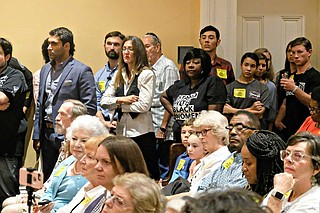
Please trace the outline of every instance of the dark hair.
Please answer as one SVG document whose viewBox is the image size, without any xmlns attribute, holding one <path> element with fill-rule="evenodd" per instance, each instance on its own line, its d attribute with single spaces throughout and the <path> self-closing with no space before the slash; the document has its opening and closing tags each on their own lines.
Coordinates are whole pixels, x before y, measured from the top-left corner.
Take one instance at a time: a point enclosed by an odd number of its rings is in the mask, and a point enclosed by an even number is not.
<svg viewBox="0 0 320 213">
<path fill-rule="evenodd" d="M 201 28 L 200 35 L 201 38 L 201 35 L 208 31 L 213 31 L 217 34 L 216 35 L 217 40 L 220 39 L 220 34 L 219 30 L 215 27 L 211 25 L 209 25 L 207 26 L 202 29 Z"/>
<path fill-rule="evenodd" d="M 132 40 L 132 46 L 134 54 L 134 57 L 136 72 L 139 73 L 144 69 L 149 68 L 149 65 L 145 48 L 143 43 L 141 39 L 135 36 L 128 36 L 123 40 L 122 47 L 122 49 L 126 41 Z M 121 83 L 124 83 L 124 80 L 122 76 L 122 71 L 124 68 L 127 73 L 129 72 L 128 67 L 128 65 L 124 62 L 122 54 L 120 54 L 120 58 L 118 71 L 116 75 L 115 84 L 115 88 L 119 87 Z"/>
<path fill-rule="evenodd" d="M 317 101 L 318 107 L 320 107 L 320 86 L 315 87 L 312 91 L 311 96 L 311 98 L 312 100 Z"/>
<path fill-rule="evenodd" d="M 246 58 L 250 58 L 254 60 L 256 63 L 256 67 L 258 68 L 259 63 L 259 59 L 256 53 L 250 52 L 248 52 L 244 54 L 241 59 L 241 64 L 243 64 L 243 63 Z"/>
<path fill-rule="evenodd" d="M 306 131 L 302 131 L 304 132 L 300 132 L 295 135 L 292 136 L 288 139 L 287 146 L 285 147 L 292 146 L 301 142 L 305 142 L 307 143 L 308 153 L 311 157 L 312 163 L 314 170 L 316 170 L 320 169 L 320 140 L 319 136 L 316 136 Z M 320 172 L 314 176 L 316 181 L 316 185 L 320 185 Z"/>
<path fill-rule="evenodd" d="M 240 188 L 231 188 L 227 189 L 221 189 L 209 190 L 202 193 L 196 198 L 192 198 L 187 200 L 185 205 L 182 210 L 183 213 L 201 213 L 205 212 L 224 213 L 265 213 L 264 207 L 260 207 L 261 200 L 261 196 L 254 192 Z"/>
<path fill-rule="evenodd" d="M 70 47 L 69 54 L 73 56 L 75 51 L 75 46 L 73 38 L 73 35 L 71 31 L 65 27 L 61 27 L 54 29 L 49 32 L 49 35 L 54 36 L 58 36 L 60 39 L 63 45 L 66 43 L 69 43 L 70 45 Z"/>
<path fill-rule="evenodd" d="M 12 45 L 9 41 L 4 38 L 0 38 L 0 45 L 2 48 L 4 52 L 4 56 L 8 56 L 6 55 L 10 54 L 10 57 L 8 61 L 7 62 L 8 64 L 12 56 L 12 52 L 13 50 Z"/>
<path fill-rule="evenodd" d="M 202 71 L 200 75 L 200 79 L 201 79 L 208 76 L 211 70 L 212 65 L 211 62 L 211 58 L 206 51 L 203 50 L 199 48 L 191 48 L 186 54 L 183 60 L 183 67 L 185 71 L 186 69 L 186 62 L 189 60 L 198 58 L 201 59 L 201 65 Z M 186 75 L 185 75 L 188 80 L 190 78 Z"/>
<path fill-rule="evenodd" d="M 244 115 L 248 117 L 249 121 L 250 128 L 251 127 L 257 129 L 255 130 L 260 130 L 261 128 L 260 121 L 257 116 L 250 112 L 246 110 L 238 110 L 238 111 L 234 113 L 233 117 L 240 115 Z"/>
<path fill-rule="evenodd" d="M 266 56 L 267 55 L 265 55 L 262 53 L 256 53 L 259 59 L 259 62 L 258 67 L 260 63 L 260 60 L 264 60 L 266 63 L 266 72 L 264 73 L 263 74 L 261 77 L 264 81 L 266 79 L 270 80 L 269 77 L 270 79 L 270 74 L 268 73 L 270 73 L 268 69 L 268 60 Z"/>
<path fill-rule="evenodd" d="M 188 126 L 192 126 L 194 121 L 195 121 L 195 118 L 190 118 L 186 120 L 182 123 L 181 127 Z"/>
<path fill-rule="evenodd" d="M 118 160 L 121 166 L 124 170 L 123 172 L 137 172 L 145 174 L 149 177 L 149 173 L 148 171 L 141 151 L 138 145 L 131 139 L 127 137 L 123 136 L 113 136 L 113 135 L 104 139 L 99 145 L 100 146 L 104 146 L 108 152 L 110 157 L 110 160 L 114 170 L 117 174 L 121 174 L 116 164 L 116 159 Z"/>
<path fill-rule="evenodd" d="M 299 37 L 295 39 L 294 39 L 291 44 L 291 48 L 298 45 L 303 45 L 308 52 L 311 48 L 312 50 L 312 45 L 310 41 L 307 38 L 303 37 Z"/>
<path fill-rule="evenodd" d="M 265 130 L 261 130 L 253 133 L 246 141 L 246 145 L 251 154 L 257 158 L 256 170 L 257 182 L 255 186 L 252 187 L 253 191 L 263 196 L 267 194 L 273 187 L 273 181 L 274 175 L 283 172 L 283 162 L 280 158 L 280 151 L 285 148 L 285 143 L 278 135 L 273 132 Z"/>
<path fill-rule="evenodd" d="M 48 48 L 49 44 L 48 39 L 47 37 L 43 42 L 42 46 L 41 47 L 43 59 L 45 60 L 45 64 L 46 63 L 50 62 L 50 60 L 48 52 Z"/>
<path fill-rule="evenodd" d="M 290 71 L 290 63 L 287 57 L 287 53 L 290 47 L 291 49 L 292 45 L 292 42 L 294 41 L 291 41 L 287 44 L 286 49 L 286 53 L 285 51 L 286 54 L 285 65 L 284 69 L 288 71 Z"/>
<path fill-rule="evenodd" d="M 117 31 L 111 31 L 113 32 L 108 32 L 110 33 L 106 34 L 104 41 L 104 45 L 105 44 L 107 39 L 110 37 L 118 37 L 123 41 L 125 38 L 125 34 L 124 36 L 121 32 Z"/>
</svg>

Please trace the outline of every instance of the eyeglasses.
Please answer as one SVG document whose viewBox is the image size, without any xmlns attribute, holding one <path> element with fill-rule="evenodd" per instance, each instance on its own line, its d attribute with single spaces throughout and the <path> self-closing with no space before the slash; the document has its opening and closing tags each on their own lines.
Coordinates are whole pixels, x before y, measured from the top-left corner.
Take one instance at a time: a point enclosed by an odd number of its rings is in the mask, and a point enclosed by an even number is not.
<svg viewBox="0 0 320 213">
<path fill-rule="evenodd" d="M 320 109 L 319 108 L 307 107 L 309 108 L 309 112 L 312 114 L 318 114 L 320 111 Z"/>
<path fill-rule="evenodd" d="M 307 157 L 312 158 L 311 156 L 303 154 L 304 153 L 298 152 L 296 151 L 292 152 L 288 150 L 281 150 L 280 153 L 280 158 L 283 162 L 284 160 L 284 159 L 290 156 L 291 156 L 291 158 L 294 162 L 298 162 L 302 160 L 303 158 Z"/>
<path fill-rule="evenodd" d="M 247 129 L 254 130 L 256 130 L 256 128 L 250 127 L 245 125 L 241 123 L 236 123 L 235 125 L 229 124 L 228 126 L 224 127 L 230 131 L 232 131 L 235 127 L 235 131 L 240 132 L 241 132 Z"/>
<path fill-rule="evenodd" d="M 199 135 L 206 136 L 207 136 L 208 131 L 212 130 L 211 127 L 210 129 L 206 129 L 201 131 L 196 131 L 195 134 L 199 137 L 201 136 Z"/>
<path fill-rule="evenodd" d="M 131 47 L 127 47 L 129 48 L 122 48 L 122 52 L 126 52 L 127 51 L 131 53 L 134 52 L 133 48 Z"/>
<path fill-rule="evenodd" d="M 120 197 L 115 195 L 112 195 L 109 199 L 111 200 L 113 205 L 115 205 L 119 207 L 123 207 L 126 206 L 126 202 Z"/>
</svg>

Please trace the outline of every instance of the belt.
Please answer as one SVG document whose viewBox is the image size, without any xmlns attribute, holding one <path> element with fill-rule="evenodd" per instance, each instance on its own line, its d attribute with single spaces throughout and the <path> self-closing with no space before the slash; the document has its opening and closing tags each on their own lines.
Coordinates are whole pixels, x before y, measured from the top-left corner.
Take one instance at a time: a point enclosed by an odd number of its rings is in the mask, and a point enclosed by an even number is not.
<svg viewBox="0 0 320 213">
<path fill-rule="evenodd" d="M 46 127 L 47 128 L 54 129 L 54 124 L 52 122 L 44 121 L 44 123 Z"/>
</svg>

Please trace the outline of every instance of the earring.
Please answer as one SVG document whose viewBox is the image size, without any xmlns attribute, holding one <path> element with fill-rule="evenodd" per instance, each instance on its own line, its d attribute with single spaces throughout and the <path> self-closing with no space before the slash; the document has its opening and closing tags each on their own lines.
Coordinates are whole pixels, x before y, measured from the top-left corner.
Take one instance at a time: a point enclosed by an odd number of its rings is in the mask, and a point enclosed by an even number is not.
<svg viewBox="0 0 320 213">
<path fill-rule="evenodd" d="M 201 73 L 202 74 L 205 72 L 202 70 Z"/>
<path fill-rule="evenodd" d="M 314 175 L 313 177 L 312 175 L 311 180 L 311 185 L 314 186 L 316 185 L 317 181 Z"/>
</svg>

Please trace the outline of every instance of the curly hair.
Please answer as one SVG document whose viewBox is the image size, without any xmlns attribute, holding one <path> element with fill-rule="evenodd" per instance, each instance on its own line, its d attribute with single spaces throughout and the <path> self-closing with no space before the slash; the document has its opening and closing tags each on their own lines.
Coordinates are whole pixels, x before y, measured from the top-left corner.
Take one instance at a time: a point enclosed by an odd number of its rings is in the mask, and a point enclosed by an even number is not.
<svg viewBox="0 0 320 213">
<path fill-rule="evenodd" d="M 257 182 L 255 186 L 251 186 L 252 190 L 262 196 L 266 195 L 273 187 L 273 181 L 274 175 L 283 172 L 283 162 L 280 158 L 280 151 L 285 149 L 285 142 L 276 134 L 270 131 L 265 130 L 261 130 L 252 134 L 247 140 L 246 145 L 250 153 L 256 157 L 257 161 L 256 170 Z"/>
</svg>

